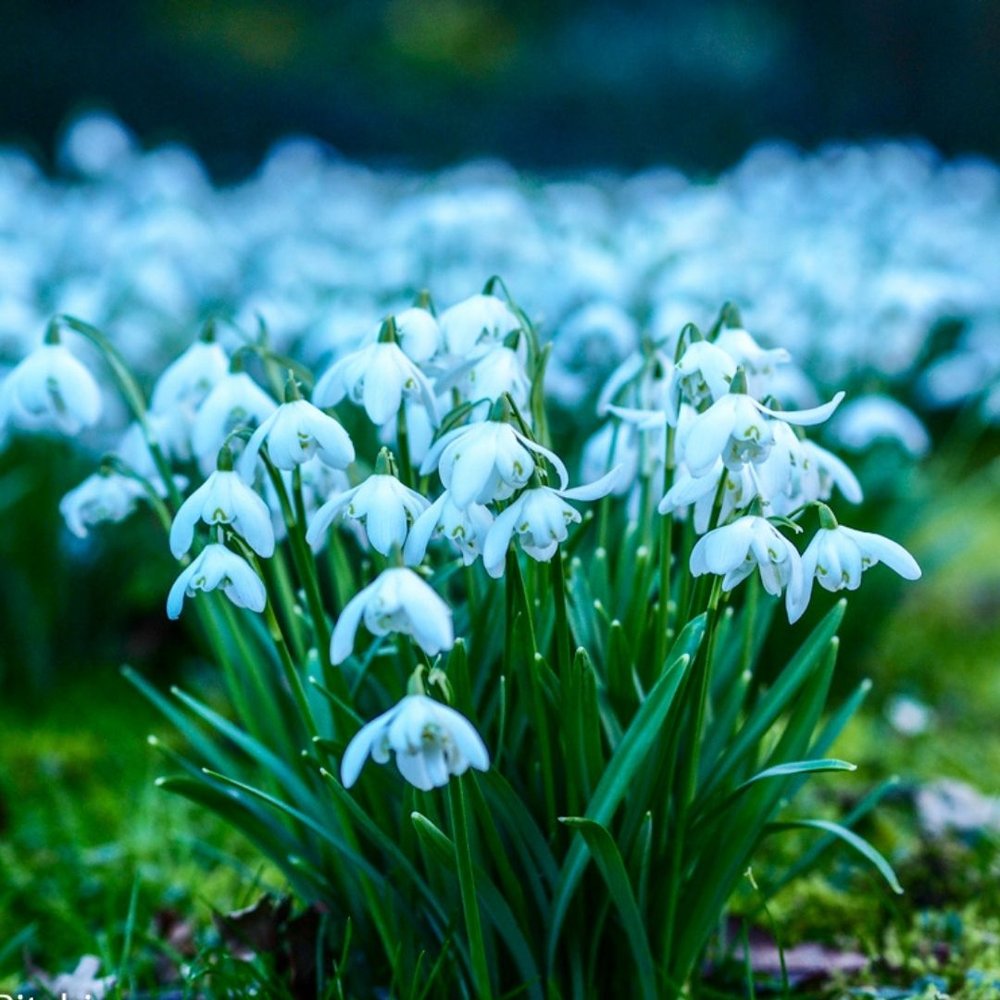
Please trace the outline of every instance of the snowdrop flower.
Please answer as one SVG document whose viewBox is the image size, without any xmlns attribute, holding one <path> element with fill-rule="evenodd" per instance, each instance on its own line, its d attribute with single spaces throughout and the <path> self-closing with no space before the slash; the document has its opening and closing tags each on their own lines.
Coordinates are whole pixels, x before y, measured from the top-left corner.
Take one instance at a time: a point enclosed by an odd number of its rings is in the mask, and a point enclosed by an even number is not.
<svg viewBox="0 0 1000 1000">
<path fill-rule="evenodd" d="M 785 348 L 767 349 L 760 346 L 752 335 L 744 329 L 736 327 L 724 327 L 715 340 L 715 346 L 724 351 L 732 358 L 738 367 L 743 367 L 748 376 L 758 376 L 769 377 L 777 367 L 791 363 L 791 356 Z"/>
<path fill-rule="evenodd" d="M 30 429 L 44 428 L 57 430 L 64 434 L 74 435 L 98 422 L 101 412 L 101 394 L 97 383 L 87 367 L 76 358 L 64 344 L 47 342 L 40 345 L 11 370 L 0 388 L 0 422 L 11 420 Z"/>
<path fill-rule="evenodd" d="M 700 476 L 708 472 L 720 456 L 728 468 L 735 471 L 748 462 L 761 463 L 767 458 L 774 440 L 773 430 L 769 417 L 802 426 L 818 424 L 829 418 L 844 397 L 841 391 L 829 403 L 811 409 L 795 411 L 774 411 L 743 392 L 734 392 L 722 397 L 694 419 L 684 441 L 684 459 L 693 475 Z"/>
<path fill-rule="evenodd" d="M 195 526 L 199 520 L 211 526 L 228 525 L 242 537 L 249 547 L 262 557 L 269 557 L 274 553 L 275 537 L 270 511 L 265 501 L 232 470 L 220 467 L 196 490 L 188 497 L 177 511 L 171 529 L 169 542 L 171 551 L 176 559 L 188 552 L 193 542 Z"/>
<path fill-rule="evenodd" d="M 483 504 L 471 503 L 463 508 L 457 506 L 447 490 L 415 520 L 409 532 L 403 552 L 405 562 L 412 566 L 419 565 L 423 560 L 429 543 L 436 537 L 447 538 L 459 551 L 466 566 L 471 565 L 480 554 L 487 533 L 493 522 L 493 516 Z M 486 569 L 493 575 L 493 566 Z"/>
<path fill-rule="evenodd" d="M 197 411 L 192 429 L 192 446 L 200 467 L 207 476 L 215 466 L 219 451 L 232 431 L 239 428 L 259 424 L 277 410 L 277 403 L 244 372 L 229 373 L 213 387 Z"/>
<path fill-rule="evenodd" d="M 846 527 L 839 525 L 827 507 L 820 507 L 821 527 L 810 542 L 802 556 L 803 575 L 795 598 L 793 622 L 803 614 L 810 600 L 814 581 L 832 593 L 843 589 L 856 590 L 860 585 L 862 572 L 882 562 L 906 580 L 915 580 L 921 577 L 921 570 L 909 552 L 899 544 L 883 536 Z"/>
<path fill-rule="evenodd" d="M 709 573 L 722 576 L 722 590 L 729 592 L 758 568 L 763 586 L 768 593 L 777 596 L 786 588 L 786 604 L 790 620 L 794 621 L 799 615 L 793 616 L 801 587 L 803 572 L 800 557 L 794 546 L 765 517 L 746 515 L 729 524 L 712 530 L 698 540 L 691 552 L 690 569 L 693 577 Z"/>
<path fill-rule="evenodd" d="M 930 436 L 922 423 L 910 409 L 887 396 L 874 394 L 855 399 L 844 408 L 830 427 L 830 433 L 842 446 L 853 451 L 863 451 L 878 440 L 888 440 L 896 442 L 913 457 L 921 457 L 930 449 Z"/>
<path fill-rule="evenodd" d="M 567 500 L 592 501 L 608 495 L 614 489 L 621 474 L 621 468 L 617 467 L 593 483 L 568 489 L 541 487 L 524 490 L 496 519 L 488 533 L 483 548 L 483 560 L 487 568 L 502 568 L 512 536 L 516 532 L 524 551 L 536 561 L 550 561 L 560 543 L 566 541 L 568 524 L 581 522 L 581 515 Z"/>
<path fill-rule="evenodd" d="M 331 660 L 335 665 L 343 662 L 352 652 L 358 626 L 363 618 L 366 626 L 373 635 L 382 636 L 394 631 L 411 636 L 430 657 L 453 646 L 454 638 L 450 609 L 428 584 L 409 568 L 391 568 L 383 571 L 378 578 L 348 602 L 336 623 L 331 639 Z"/>
<path fill-rule="evenodd" d="M 453 429 L 442 436 L 431 448 L 420 467 L 421 474 L 425 475 L 437 468 L 442 481 L 457 506 L 463 507 L 471 503 L 486 503 L 495 499 L 505 499 L 528 482 L 535 470 L 534 453 L 547 459 L 557 471 L 562 489 L 566 487 L 568 476 L 565 466 L 557 455 L 528 438 L 508 424 L 490 420 Z"/>
<path fill-rule="evenodd" d="M 318 406 L 329 407 L 336 405 L 346 396 L 354 403 L 363 406 L 370 420 L 379 426 L 396 417 L 404 398 L 418 398 L 437 424 L 437 408 L 433 390 L 427 378 L 397 343 L 379 341 L 354 351 L 332 365 L 317 382 L 313 394 L 313 399 Z"/>
<path fill-rule="evenodd" d="M 332 497 L 317 510 L 310 523 L 307 534 L 307 541 L 314 549 L 322 543 L 331 524 L 340 514 L 364 524 L 368 540 L 373 549 L 387 557 L 394 548 L 402 549 L 410 526 L 429 506 L 429 501 L 415 491 L 405 486 L 395 475 L 375 472 L 360 485 Z"/>
<path fill-rule="evenodd" d="M 341 780 L 346 789 L 355 783 L 368 756 L 378 763 L 387 763 L 390 751 L 395 752 L 397 766 L 405 779 L 423 791 L 444 786 L 452 775 L 461 775 L 471 766 L 484 772 L 489 769 L 489 754 L 484 742 L 469 721 L 457 711 L 422 694 L 409 694 L 394 707 L 363 726 L 348 744 L 341 762 Z"/>
<path fill-rule="evenodd" d="M 59 509 L 70 531 L 79 538 L 86 537 L 90 527 L 102 522 L 121 522 L 134 510 L 143 493 L 142 485 L 130 477 L 108 470 L 103 470 L 90 476 L 79 485 L 65 494 L 59 504 Z"/>
<path fill-rule="evenodd" d="M 863 491 L 860 483 L 854 473 L 837 455 L 806 439 L 799 442 L 802 457 L 803 473 L 802 497 L 804 502 L 830 499 L 836 486 L 844 499 L 853 504 L 861 503 L 863 499 Z"/>
<path fill-rule="evenodd" d="M 505 302 L 492 295 L 478 294 L 454 305 L 442 313 L 439 321 L 447 351 L 454 357 L 464 359 L 479 346 L 485 343 L 502 341 L 507 334 L 521 327 L 520 320 Z"/>
<path fill-rule="evenodd" d="M 708 530 L 721 484 L 722 490 L 718 518 L 720 524 L 727 522 L 733 514 L 746 508 L 757 498 L 767 507 L 771 501 L 763 494 L 759 479 L 752 466 L 744 466 L 737 472 L 729 470 L 719 458 L 710 471 L 704 476 L 694 478 L 684 465 L 679 465 L 675 481 L 659 503 L 658 510 L 660 514 L 675 514 L 693 505 L 694 511 L 693 526 L 700 535 Z"/>
<path fill-rule="evenodd" d="M 610 375 L 599 395 L 596 408 L 599 416 L 606 414 L 618 394 L 627 387 L 631 387 L 635 407 L 648 410 L 661 409 L 667 405 L 667 399 L 675 368 L 672 358 L 658 347 L 652 346 L 645 353 L 635 352 L 623 361 Z"/>
<path fill-rule="evenodd" d="M 338 421 L 304 399 L 294 399 L 281 405 L 263 421 L 253 434 L 239 460 L 239 471 L 245 480 L 252 481 L 261 448 L 266 442 L 270 461 L 278 468 L 290 470 L 316 456 L 333 468 L 344 469 L 354 461 L 355 451 L 350 437 Z"/>
<path fill-rule="evenodd" d="M 728 394 L 738 366 L 733 358 L 722 348 L 708 341 L 700 340 L 690 343 L 673 370 L 668 395 L 668 413 L 671 423 L 675 421 L 680 403 L 685 400 L 696 407 L 718 401 Z"/>
<path fill-rule="evenodd" d="M 484 354 L 455 368 L 437 381 L 435 388 L 438 393 L 444 393 L 455 387 L 464 400 L 475 402 L 481 400 L 496 401 L 507 393 L 521 410 L 527 410 L 531 389 L 531 381 L 526 370 L 527 343 L 522 336 L 516 348 L 499 345 L 490 349 Z"/>
<path fill-rule="evenodd" d="M 396 314 L 394 318 L 399 345 L 407 356 L 418 364 L 426 363 L 440 351 L 443 341 L 442 333 L 438 322 L 430 312 L 423 308 L 413 307 Z"/>
<path fill-rule="evenodd" d="M 221 544 L 213 543 L 206 546 L 180 574 L 168 593 L 167 612 L 169 619 L 179 618 L 185 597 L 194 597 L 198 591 L 209 591 L 221 588 L 230 601 L 238 607 L 244 607 L 259 613 L 264 609 L 266 602 L 266 592 L 264 584 L 250 565 L 244 559 Z"/>
</svg>

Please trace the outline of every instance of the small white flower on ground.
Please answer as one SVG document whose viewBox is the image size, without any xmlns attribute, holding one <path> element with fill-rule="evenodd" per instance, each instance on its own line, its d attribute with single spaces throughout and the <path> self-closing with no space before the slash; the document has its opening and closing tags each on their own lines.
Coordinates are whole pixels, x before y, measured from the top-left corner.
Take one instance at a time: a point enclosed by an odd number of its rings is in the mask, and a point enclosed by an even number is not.
<svg viewBox="0 0 1000 1000">
<path fill-rule="evenodd" d="M 206 546 L 180 574 L 168 593 L 167 612 L 169 618 L 174 619 L 179 617 L 185 597 L 194 597 L 198 591 L 209 591 L 221 588 L 229 600 L 238 607 L 244 607 L 259 613 L 264 609 L 266 602 L 266 590 L 263 582 L 249 564 L 241 557 L 220 544 L 214 543 Z"/>
<path fill-rule="evenodd" d="M 434 392 L 426 376 L 398 344 L 391 342 L 376 342 L 354 351 L 332 365 L 317 382 L 313 394 L 313 400 L 318 406 L 327 407 L 334 406 L 346 396 L 354 403 L 363 406 L 370 420 L 379 426 L 396 417 L 404 398 L 418 398 L 437 424 L 437 410 Z"/>
<path fill-rule="evenodd" d="M 554 453 L 531 440 L 508 424 L 495 421 L 485 421 L 454 429 L 443 435 L 432 447 L 421 466 L 421 474 L 425 475 L 437 468 L 443 484 L 450 492 L 456 505 L 462 507 L 474 502 L 485 503 L 497 499 L 506 499 L 529 481 L 535 470 L 535 460 L 531 454 L 544 456 L 555 468 L 560 480 L 560 488 L 565 488 L 568 478 L 565 465 Z"/>
<path fill-rule="evenodd" d="M 269 557 L 274 553 L 275 537 L 270 511 L 264 500 L 233 471 L 220 469 L 213 472 L 205 482 L 187 498 L 176 513 L 170 532 L 170 549 L 175 558 L 179 558 L 189 550 L 193 542 L 195 526 L 200 519 L 210 526 L 228 525 L 260 556 Z"/>
<path fill-rule="evenodd" d="M 218 453 L 230 433 L 238 428 L 257 426 L 277 410 L 277 403 L 244 372 L 230 373 L 214 386 L 197 411 L 192 429 L 192 446 L 200 468 L 205 475 L 209 475 L 216 465 Z"/>
<path fill-rule="evenodd" d="M 712 530 L 698 540 L 691 552 L 690 569 L 693 577 L 708 573 L 723 576 L 722 589 L 729 592 L 759 567 L 761 581 L 766 591 L 775 596 L 786 590 L 786 605 L 791 621 L 795 606 L 794 602 L 801 587 L 803 573 L 800 556 L 794 546 L 765 517 L 746 515 L 729 524 Z"/>
<path fill-rule="evenodd" d="M 457 711 L 422 694 L 412 694 L 406 696 L 394 707 L 363 726 L 348 744 L 341 762 L 341 780 L 346 789 L 355 783 L 369 754 L 378 764 L 387 763 L 392 750 L 396 755 L 396 762 L 402 777 L 423 791 L 444 786 L 452 775 L 462 775 L 470 766 L 483 772 L 489 769 L 489 753 L 482 739 L 469 721 Z"/>
<path fill-rule="evenodd" d="M 43 343 L 12 369 L 0 388 L 0 424 L 10 421 L 27 429 L 53 429 L 68 435 L 74 435 L 98 422 L 102 407 L 100 390 L 91 372 L 62 343 Z"/>
<path fill-rule="evenodd" d="M 435 591 L 414 572 L 406 568 L 391 568 L 383 571 L 378 578 L 349 601 L 337 621 L 331 639 L 331 659 L 334 664 L 342 663 L 352 653 L 357 630 L 362 620 L 373 635 L 382 636 L 394 631 L 411 636 L 424 651 L 431 656 L 452 647 L 454 640 L 451 610 Z"/>
<path fill-rule="evenodd" d="M 399 481 L 394 475 L 374 473 L 358 486 L 333 496 L 317 510 L 309 525 L 307 541 L 314 549 L 322 543 L 331 524 L 339 516 L 353 519 L 363 524 L 371 546 L 384 556 L 388 556 L 394 547 L 403 548 L 409 527 L 429 506 L 428 500 Z"/>
<path fill-rule="evenodd" d="M 567 539 L 568 524 L 581 521 L 580 513 L 569 504 L 567 500 L 592 501 L 608 495 L 614 489 L 621 474 L 621 468 L 617 467 L 595 482 L 569 489 L 542 487 L 524 490 L 496 519 L 489 531 L 483 549 L 483 560 L 487 568 L 502 568 L 512 536 L 517 532 L 522 548 L 532 558 L 539 561 L 550 561 L 558 546 Z"/>
<path fill-rule="evenodd" d="M 239 462 L 239 471 L 245 480 L 252 481 L 261 447 L 266 443 L 270 460 L 277 468 L 290 470 L 316 456 L 334 469 L 344 469 L 354 461 L 355 453 L 351 439 L 339 422 L 306 400 L 298 399 L 281 404 L 254 432 Z"/>
<path fill-rule="evenodd" d="M 493 516 L 483 504 L 471 503 L 462 509 L 456 505 L 449 492 L 445 492 L 422 513 L 412 525 L 404 549 L 404 559 L 408 565 L 419 565 L 423 560 L 429 543 L 435 538 L 446 538 L 458 549 L 466 566 L 471 565 L 480 554 L 488 531 L 493 522 Z"/>
<path fill-rule="evenodd" d="M 795 604 L 795 620 L 804 612 L 810 600 L 814 580 L 831 593 L 844 589 L 855 590 L 860 586 L 862 572 L 882 562 L 906 580 L 917 580 L 921 575 L 921 569 L 908 551 L 897 543 L 881 535 L 862 531 L 839 525 L 828 514 L 829 520 L 835 527 L 821 527 L 810 542 L 802 556 L 803 577 Z"/>
</svg>

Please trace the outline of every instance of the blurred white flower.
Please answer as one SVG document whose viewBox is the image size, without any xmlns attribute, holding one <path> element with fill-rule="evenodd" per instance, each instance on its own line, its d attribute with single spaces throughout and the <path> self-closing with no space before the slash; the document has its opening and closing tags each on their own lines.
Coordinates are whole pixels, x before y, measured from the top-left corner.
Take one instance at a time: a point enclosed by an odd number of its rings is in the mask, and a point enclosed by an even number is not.
<svg viewBox="0 0 1000 1000">
<path fill-rule="evenodd" d="M 9 422 L 27 429 L 55 430 L 68 435 L 74 435 L 98 422 L 102 409 L 100 388 L 89 370 L 62 343 L 43 343 L 12 369 L 0 386 L 0 427 Z"/>
<path fill-rule="evenodd" d="M 371 475 L 360 485 L 333 496 L 316 511 L 309 524 L 307 540 L 314 549 L 321 545 L 332 522 L 340 515 L 363 524 L 369 542 L 374 550 L 388 557 L 394 547 L 402 549 L 410 526 L 429 506 L 429 501 L 415 491 L 407 487 L 394 475 L 376 473 Z"/>
<path fill-rule="evenodd" d="M 509 333 L 520 328 L 521 322 L 505 302 L 492 295 L 476 294 L 450 307 L 441 314 L 439 322 L 448 354 L 460 360 L 465 359 L 476 349 L 491 343 L 499 343 Z"/>
<path fill-rule="evenodd" d="M 930 447 L 930 437 L 925 427 L 916 415 L 901 403 L 885 395 L 873 394 L 853 400 L 843 408 L 829 427 L 830 435 L 842 446 L 852 451 L 863 451 L 879 440 L 887 440 L 897 443 L 912 456 L 920 457 L 926 454 Z"/>
<path fill-rule="evenodd" d="M 59 509 L 70 531 L 79 538 L 87 537 L 89 528 L 101 522 L 121 522 L 132 512 L 143 495 L 143 487 L 135 479 L 107 470 L 103 470 L 90 476 L 79 485 L 65 494 L 59 503 Z"/>
<path fill-rule="evenodd" d="M 206 546 L 180 574 L 168 593 L 167 612 L 169 619 L 179 618 L 185 597 L 194 597 L 199 590 L 205 592 L 221 588 L 226 596 L 234 605 L 262 613 L 266 603 L 266 590 L 263 582 L 250 565 L 244 559 L 221 544 L 213 543 Z"/>
<path fill-rule="evenodd" d="M 192 429 L 192 446 L 201 471 L 207 476 L 215 468 L 218 454 L 230 433 L 236 429 L 258 425 L 276 411 L 277 403 L 244 372 L 230 373 L 215 384 L 197 411 Z"/>
<path fill-rule="evenodd" d="M 414 572 L 407 568 L 389 568 L 348 602 L 337 621 L 332 634 L 330 655 L 334 665 L 343 662 L 352 652 L 358 627 L 363 619 L 368 631 L 378 636 L 396 632 L 411 636 L 430 657 L 452 647 L 454 640 L 451 611 L 437 593 Z"/>
<path fill-rule="evenodd" d="M 238 470 L 246 481 L 253 481 L 261 448 L 266 444 L 269 460 L 279 469 L 290 470 L 316 456 L 332 468 L 344 469 L 355 460 L 354 446 L 347 432 L 338 421 L 304 399 L 297 399 L 282 404 L 255 430 L 239 460 Z"/>
<path fill-rule="evenodd" d="M 260 556 L 269 557 L 274 553 L 275 537 L 269 508 L 262 498 L 242 480 L 235 471 L 218 469 L 186 499 L 176 513 L 170 532 L 170 549 L 175 558 L 179 558 L 189 550 L 193 542 L 195 526 L 200 519 L 210 526 L 225 525 L 230 527 Z"/>
<path fill-rule="evenodd" d="M 442 482 L 457 506 L 463 507 L 471 503 L 486 503 L 495 499 L 506 499 L 529 481 L 535 470 L 535 460 L 531 454 L 542 456 L 552 464 L 560 478 L 560 488 L 565 488 L 569 477 L 564 464 L 553 452 L 534 442 L 508 424 L 490 420 L 453 429 L 442 436 L 431 448 L 421 466 L 420 473 L 425 476 L 437 468 Z"/>
<path fill-rule="evenodd" d="M 347 745 L 341 763 L 341 780 L 346 789 L 355 783 L 368 756 L 378 763 L 387 763 L 391 751 L 395 752 L 397 765 L 404 779 L 423 791 L 444 786 L 452 775 L 462 775 L 470 766 L 485 772 L 489 767 L 489 753 L 482 739 L 468 720 L 457 711 L 422 694 L 409 694 L 394 707 L 363 726 Z"/>
</svg>

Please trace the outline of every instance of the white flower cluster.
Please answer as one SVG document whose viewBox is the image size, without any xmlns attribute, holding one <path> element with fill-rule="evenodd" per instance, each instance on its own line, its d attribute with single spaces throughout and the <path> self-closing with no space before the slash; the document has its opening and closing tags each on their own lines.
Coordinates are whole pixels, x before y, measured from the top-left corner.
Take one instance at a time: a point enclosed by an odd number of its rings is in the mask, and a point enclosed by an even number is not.
<svg viewBox="0 0 1000 1000">
<path fill-rule="evenodd" d="M 993 262 L 1000 224 L 1000 170 L 982 159 L 944 163 L 918 145 L 832 146 L 806 157 L 785 146 L 761 146 L 713 184 L 697 183 L 664 168 L 629 177 L 530 182 L 499 165 L 469 165 L 428 177 L 381 173 L 325 156 L 319 145 L 300 140 L 279 144 L 253 176 L 229 189 L 215 188 L 194 153 L 175 144 L 144 152 L 119 122 L 90 115 L 69 130 L 59 159 L 75 180 L 52 180 L 22 151 L 0 151 L 0 360 L 18 362 L 52 312 L 75 314 L 113 332 L 131 367 L 152 376 L 176 347 L 161 331 L 192 329 L 206 312 L 223 304 L 245 332 L 264 318 L 278 349 L 313 364 L 350 353 L 379 316 L 395 311 L 407 355 L 421 364 L 441 348 L 418 314 L 403 315 L 413 284 L 431 286 L 442 300 L 456 300 L 488 273 L 502 273 L 554 343 L 546 392 L 569 408 L 588 398 L 644 336 L 656 343 L 690 318 L 705 328 L 722 298 L 741 302 L 746 324 L 763 342 L 783 343 L 824 386 L 879 386 L 860 421 L 861 434 L 898 436 L 910 450 L 922 447 L 912 414 L 878 403 L 901 388 L 930 408 L 979 399 L 987 419 L 1000 420 L 1000 295 Z M 467 354 L 483 332 L 466 341 L 445 322 L 443 352 L 470 362 L 455 378 L 496 396 L 501 386 L 521 404 L 526 385 L 518 376 L 518 344 L 483 367 Z M 323 406 L 343 395 L 365 400 L 372 418 L 382 423 L 395 401 L 364 391 L 365 357 L 337 369 L 314 401 Z M 6 419 L 31 422 L 49 404 L 14 387 L 6 390 Z M 398 365 L 401 386 L 414 376 L 396 352 L 369 344 L 381 367 Z M 789 368 L 781 399 L 797 406 L 812 404 Z M 94 407 L 83 398 L 70 401 L 65 418 L 86 425 Z M 499 343 L 512 328 L 500 305 L 487 336 Z M 949 324 L 954 334 L 945 353 L 930 351 L 933 334 Z M 845 431 L 845 445 L 858 440 L 856 420 Z M 415 378 L 407 397 L 428 389 Z"/>
<path fill-rule="evenodd" d="M 809 409 L 784 411 L 765 405 L 760 398 L 773 398 L 781 383 L 781 369 L 791 361 L 785 351 L 765 351 L 743 327 L 727 326 L 725 311 L 713 340 L 705 340 L 694 326 L 685 327 L 674 346 L 675 361 L 660 347 L 624 362 L 605 388 L 601 398 L 612 420 L 591 438 L 588 449 L 590 466 L 618 462 L 632 477 L 619 480 L 623 490 L 633 489 L 633 504 L 639 500 L 641 474 L 665 476 L 668 487 L 657 507 L 661 515 L 691 515 L 699 537 L 690 554 L 691 575 L 713 574 L 721 577 L 721 589 L 727 593 L 757 570 L 766 592 L 784 596 L 790 623 L 800 618 L 808 605 L 814 581 L 829 591 L 858 589 L 862 572 L 882 561 L 907 580 L 921 575 L 916 562 L 900 545 L 882 536 L 839 526 L 826 504 L 836 488 L 852 504 L 862 500 L 861 487 L 853 473 L 840 459 L 795 431 L 830 419 L 844 396 L 841 391 L 829 403 Z M 796 522 L 813 506 L 819 508 L 821 527 L 802 555 L 779 528 L 786 525 L 801 531 Z"/>
</svg>

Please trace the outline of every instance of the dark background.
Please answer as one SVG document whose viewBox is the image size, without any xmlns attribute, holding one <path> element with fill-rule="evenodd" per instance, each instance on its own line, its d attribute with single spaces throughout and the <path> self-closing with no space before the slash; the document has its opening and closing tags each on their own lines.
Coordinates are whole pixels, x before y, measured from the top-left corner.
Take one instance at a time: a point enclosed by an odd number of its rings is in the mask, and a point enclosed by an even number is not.
<svg viewBox="0 0 1000 1000">
<path fill-rule="evenodd" d="M 471 156 L 494 155 L 532 169 L 607 166 L 629 169 L 666 161 L 696 172 L 725 168 L 758 139 L 780 137 L 810 148 L 825 140 L 923 136 L 947 154 L 982 153 L 1000 157 L 1000 90 L 996 68 L 1000 44 L 1000 4 L 991 0 L 680 0 L 672 3 L 547 0 L 365 0 L 361 2 L 230 0 L 4 0 L 0 47 L 0 141 L 25 144 L 48 165 L 58 136 L 70 113 L 93 106 L 114 110 L 147 144 L 175 138 L 191 143 L 220 178 L 248 172 L 275 138 L 290 133 L 315 134 L 352 159 L 428 168 Z"/>
</svg>

